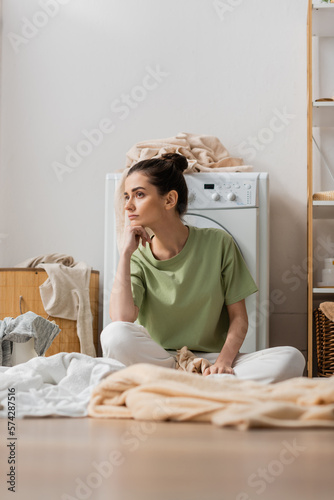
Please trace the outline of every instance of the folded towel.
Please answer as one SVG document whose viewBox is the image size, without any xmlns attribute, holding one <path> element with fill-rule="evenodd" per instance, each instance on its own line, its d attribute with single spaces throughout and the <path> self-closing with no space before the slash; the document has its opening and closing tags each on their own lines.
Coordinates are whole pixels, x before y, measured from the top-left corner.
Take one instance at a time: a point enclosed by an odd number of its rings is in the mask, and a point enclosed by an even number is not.
<svg viewBox="0 0 334 500">
<path fill-rule="evenodd" d="M 118 251 L 120 252 L 123 246 L 123 238 L 124 230 L 129 221 L 126 216 L 124 208 L 124 186 L 126 177 L 130 167 L 140 161 L 158 157 L 165 153 L 178 153 L 184 155 L 188 161 L 188 168 L 183 172 L 186 174 L 200 172 L 235 172 L 248 171 L 252 170 L 252 166 L 244 165 L 242 159 L 230 156 L 226 149 L 217 137 L 187 133 L 179 133 L 174 137 L 146 141 L 135 144 L 126 154 L 126 167 L 116 188 L 114 205 L 115 203 L 116 230 Z M 152 235 L 151 229 L 146 228 L 149 234 Z"/>
<path fill-rule="evenodd" d="M 93 390 L 88 409 L 88 416 L 103 418 L 131 418 L 141 420 L 210 422 L 219 426 L 234 426 L 240 429 L 246 429 L 254 427 L 334 427 L 334 376 L 326 379 L 312 379 L 304 377 L 298 377 L 274 384 L 264 384 L 259 382 L 214 376 L 200 377 L 193 373 L 165 368 L 150 364 L 139 363 L 128 367 L 108 376 Z"/>
<path fill-rule="evenodd" d="M 324 302 L 319 305 L 319 308 L 323 313 L 330 321 L 334 322 L 334 302 Z"/>
<path fill-rule="evenodd" d="M 13 342 L 21 343 L 29 341 L 32 338 L 34 338 L 34 349 L 38 356 L 43 356 L 53 341 L 60 331 L 59 327 L 55 324 L 42 317 L 30 311 L 16 317 L 18 318 L 7 317 L 0 321 L 0 365 L 5 366 L 12 366 L 12 358 Z"/>
</svg>

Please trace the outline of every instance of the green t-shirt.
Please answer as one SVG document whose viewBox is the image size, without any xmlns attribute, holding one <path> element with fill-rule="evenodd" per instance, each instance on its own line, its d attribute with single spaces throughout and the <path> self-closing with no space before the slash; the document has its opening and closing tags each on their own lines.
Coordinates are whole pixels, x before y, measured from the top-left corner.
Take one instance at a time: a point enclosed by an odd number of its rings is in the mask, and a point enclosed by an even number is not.
<svg viewBox="0 0 334 500">
<path fill-rule="evenodd" d="M 141 246 L 131 256 L 131 285 L 135 305 L 139 308 L 138 323 L 145 327 L 156 342 L 166 349 L 179 349 L 186 345 L 189 349 L 207 352 L 220 352 L 225 341 L 229 325 L 228 313 L 224 304 L 229 305 L 239 301 L 256 292 L 257 288 L 239 250 L 230 235 L 223 230 L 214 228 L 200 228 L 189 226 L 189 237 L 180 253 L 168 260 L 157 260 L 153 255 L 149 245 Z"/>
</svg>

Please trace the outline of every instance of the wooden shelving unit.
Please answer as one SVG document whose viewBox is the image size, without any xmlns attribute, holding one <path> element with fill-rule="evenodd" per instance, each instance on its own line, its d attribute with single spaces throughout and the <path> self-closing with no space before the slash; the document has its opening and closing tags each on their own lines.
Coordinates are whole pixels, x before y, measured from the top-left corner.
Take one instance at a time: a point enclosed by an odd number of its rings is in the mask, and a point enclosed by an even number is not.
<svg viewBox="0 0 334 500">
<path fill-rule="evenodd" d="M 313 96 L 313 42 L 316 37 L 334 37 L 334 4 L 314 4 L 309 0 L 308 9 L 307 38 L 307 69 L 308 91 L 308 110 L 307 173 L 307 236 L 308 280 L 307 306 L 308 310 L 308 377 L 316 376 L 316 359 L 314 359 L 315 345 L 315 336 L 313 316 L 313 310 L 321 301 L 334 300 L 334 287 L 322 288 L 316 287 L 313 281 L 314 271 L 313 267 L 314 259 L 314 221 L 318 219 L 329 219 L 334 220 L 334 201 L 313 201 L 314 187 L 314 174 L 318 165 L 314 165 L 313 134 L 315 127 L 333 127 L 334 135 L 334 101 L 324 101 L 316 102 L 317 98 L 333 96 Z"/>
</svg>

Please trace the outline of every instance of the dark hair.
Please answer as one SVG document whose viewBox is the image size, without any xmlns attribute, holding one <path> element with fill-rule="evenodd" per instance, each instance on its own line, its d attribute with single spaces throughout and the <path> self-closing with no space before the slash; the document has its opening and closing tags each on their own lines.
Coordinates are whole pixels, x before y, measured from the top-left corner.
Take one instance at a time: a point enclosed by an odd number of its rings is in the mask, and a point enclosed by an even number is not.
<svg viewBox="0 0 334 500">
<path fill-rule="evenodd" d="M 187 159 L 182 155 L 175 153 L 166 153 L 159 157 L 141 161 L 132 166 L 128 172 L 127 177 L 135 172 L 141 172 L 149 178 L 149 182 L 156 187 L 160 196 L 162 196 L 173 190 L 177 191 L 178 195 L 178 199 L 176 209 L 181 217 L 187 211 L 188 195 L 188 188 L 183 173 L 183 171 L 187 169 L 188 165 Z"/>
</svg>

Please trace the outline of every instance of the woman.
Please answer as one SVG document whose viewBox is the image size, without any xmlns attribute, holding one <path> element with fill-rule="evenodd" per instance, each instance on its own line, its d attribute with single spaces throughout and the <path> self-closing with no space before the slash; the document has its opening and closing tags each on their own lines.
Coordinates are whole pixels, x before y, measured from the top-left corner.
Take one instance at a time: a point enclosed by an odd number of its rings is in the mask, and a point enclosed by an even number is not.
<svg viewBox="0 0 334 500">
<path fill-rule="evenodd" d="M 125 180 L 125 209 L 131 224 L 126 227 L 123 246 L 110 300 L 110 314 L 112 321 L 101 333 L 101 342 L 104 356 L 117 359 L 127 366 L 139 362 L 151 363 L 166 367 L 175 368 L 177 350 L 186 345 L 197 356 L 208 359 L 213 364 L 203 372 L 204 376 L 226 374 L 264 382 L 273 382 L 302 375 L 305 363 L 304 357 L 298 350 L 290 346 L 267 349 L 252 354 L 240 354 L 239 350 L 247 333 L 248 325 L 245 297 L 256 292 L 257 288 L 232 237 L 220 229 L 198 228 L 185 225 L 181 218 L 187 209 L 188 189 L 182 172 L 187 168 L 187 159 L 182 155 L 171 153 L 158 158 L 141 161 L 130 169 Z M 154 234 L 151 239 L 145 227 L 151 229 Z"/>
</svg>

